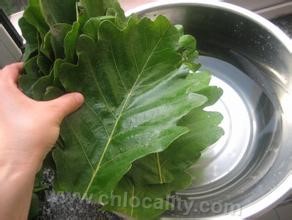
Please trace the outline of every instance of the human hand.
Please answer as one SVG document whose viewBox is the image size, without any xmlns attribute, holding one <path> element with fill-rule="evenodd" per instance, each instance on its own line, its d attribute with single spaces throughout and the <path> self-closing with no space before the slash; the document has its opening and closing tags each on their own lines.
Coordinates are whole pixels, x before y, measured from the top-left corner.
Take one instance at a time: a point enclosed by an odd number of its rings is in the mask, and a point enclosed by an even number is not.
<svg viewBox="0 0 292 220">
<path fill-rule="evenodd" d="M 84 100 L 83 96 L 78 93 L 71 93 L 51 101 L 41 102 L 32 100 L 26 96 L 18 89 L 17 84 L 18 77 L 23 67 L 23 63 L 17 63 L 5 67 L 4 69 L 0 70 L 0 165 L 6 165 L 24 170 L 28 170 L 35 173 L 39 170 L 46 155 L 54 145 L 59 135 L 60 125 L 64 117 L 77 110 L 82 104 Z"/>
</svg>

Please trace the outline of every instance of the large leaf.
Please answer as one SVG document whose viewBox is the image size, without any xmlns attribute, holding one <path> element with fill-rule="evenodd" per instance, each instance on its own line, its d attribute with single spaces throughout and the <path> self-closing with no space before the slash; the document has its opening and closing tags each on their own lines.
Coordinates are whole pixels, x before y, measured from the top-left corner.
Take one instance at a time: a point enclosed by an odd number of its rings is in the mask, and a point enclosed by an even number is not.
<svg viewBox="0 0 292 220">
<path fill-rule="evenodd" d="M 76 46 L 80 31 L 80 26 L 79 22 L 75 22 L 73 25 L 71 30 L 69 31 L 64 39 L 64 50 L 65 58 L 67 62 L 75 63 L 77 58 L 76 51 Z"/>
<path fill-rule="evenodd" d="M 88 197 L 96 200 L 107 197 L 105 203 L 110 202 L 105 208 L 119 212 L 140 219 L 154 219 L 173 205 L 166 200 L 167 195 L 175 191 L 183 189 L 191 183 L 192 176 L 187 170 L 200 156 L 200 152 L 219 138 L 223 132 L 218 126 L 222 118 L 220 114 L 203 111 L 204 107 L 216 103 L 222 91 L 216 87 L 209 86 L 210 75 L 206 73 L 196 72 L 200 66 L 195 60 L 198 56 L 195 39 L 189 35 L 185 35 L 181 25 L 173 26 L 165 17 L 159 17 L 154 21 L 133 16 L 126 18 L 117 0 L 81 0 L 76 4 L 76 0 L 29 0 L 29 4 L 19 24 L 27 41 L 25 58 L 25 72 L 18 83 L 27 95 L 38 100 L 50 100 L 70 91 L 79 91 L 85 95 L 85 104 L 80 110 L 66 119 L 61 128 L 61 135 L 52 153 L 47 158 L 52 168 L 56 170 L 57 178 L 55 184 L 55 190 L 79 192 L 83 198 Z M 132 198 L 144 199 L 151 198 L 150 207 L 135 206 L 130 202 Z M 114 197 L 110 197 L 112 192 L 122 200 L 127 194 L 126 204 L 121 205 L 114 203 Z"/>
<path fill-rule="evenodd" d="M 64 39 L 66 38 L 68 33 L 74 31 L 73 29 L 72 31 L 72 25 L 67 24 L 63 23 L 53 25 L 50 29 L 50 33 L 51 33 L 50 37 L 51 43 L 50 41 L 54 54 L 54 59 L 62 58 L 63 60 L 65 57 L 65 46 L 64 48 L 65 43 Z M 72 45 L 66 45 L 67 47 Z M 69 36 L 67 39 L 70 38 Z"/>
<path fill-rule="evenodd" d="M 43 39 L 45 35 L 49 29 L 49 27 L 45 20 L 41 10 L 41 8 L 39 0 L 29 0 L 29 2 L 28 6 L 24 12 L 24 14 L 23 16 L 28 23 L 33 26 L 35 30 L 39 33 L 42 39 Z M 20 23 L 20 27 L 22 28 L 23 31 L 22 23 Z M 24 36 L 27 31 L 24 30 Z"/>
<path fill-rule="evenodd" d="M 84 107 L 65 121 L 61 131 L 62 138 L 66 144 L 66 149 L 57 148 L 53 153 L 57 170 L 57 178 L 56 187 L 60 190 L 67 190 L 81 193 L 83 197 L 91 196 L 95 199 L 104 194 L 110 194 L 123 176 L 131 167 L 132 162 L 149 154 L 162 151 L 168 147 L 174 140 L 188 131 L 185 127 L 175 125 L 177 121 L 192 109 L 201 105 L 207 101 L 206 96 L 190 93 L 192 81 L 187 78 L 189 69 L 178 69 L 180 62 L 180 57 L 176 50 L 176 45 L 180 36 L 176 28 L 172 26 L 166 18 L 159 17 L 154 21 L 146 19 L 138 20 L 134 19 L 129 22 L 127 28 L 121 30 L 111 22 L 105 20 L 100 27 L 100 40 L 96 41 L 85 35 L 81 35 L 77 46 L 78 64 L 74 65 L 64 63 L 60 68 L 60 80 L 67 91 L 79 91 L 83 93 L 86 99 Z"/>
<path fill-rule="evenodd" d="M 175 179 L 176 171 L 184 171 L 196 161 L 200 152 L 218 140 L 222 135 L 222 129 L 217 125 L 221 122 L 222 118 L 221 114 L 217 113 L 207 112 L 203 110 L 204 107 L 211 104 L 210 101 L 214 100 L 218 100 L 222 93 L 222 90 L 216 87 L 209 86 L 210 74 L 204 71 L 198 71 L 189 75 L 188 79 L 193 81 L 191 91 L 202 94 L 208 98 L 208 102 L 201 106 L 193 110 L 187 115 L 180 120 L 179 125 L 190 128 L 190 132 L 178 139 L 166 150 L 158 154 L 150 155 L 149 157 L 145 157 L 135 162 L 130 172 L 132 178 L 136 183 L 147 184 L 158 184 L 169 183 Z M 139 173 L 144 173 L 144 175 L 139 175 Z"/>
<path fill-rule="evenodd" d="M 23 16 L 19 21 L 19 25 L 22 29 L 23 36 L 26 40 L 26 44 L 24 58 L 26 61 L 31 55 L 31 54 L 38 50 L 38 43 L 39 45 L 38 38 L 39 38 L 38 33 L 34 26 L 27 22 L 27 21 Z"/>
<path fill-rule="evenodd" d="M 47 24 L 50 26 L 52 26 L 58 23 L 66 23 L 72 25 L 74 21 L 76 21 L 77 17 L 76 12 L 76 0 L 39 0 L 42 13 L 45 19 Z"/>
<path fill-rule="evenodd" d="M 101 16 L 108 15 L 108 13 L 112 12 L 117 16 L 120 21 L 126 20 L 126 18 L 124 14 L 124 12 L 119 3 L 117 0 L 80 0 L 81 6 L 85 9 L 85 13 L 88 19 L 93 17 L 97 17 Z"/>
<path fill-rule="evenodd" d="M 107 204 L 107 209 L 114 211 L 121 212 L 129 216 L 139 219 L 156 219 L 161 214 L 168 209 L 167 196 L 173 192 L 184 189 L 191 184 L 192 174 L 187 171 L 200 157 L 202 150 L 214 143 L 223 135 L 223 130 L 218 126 L 222 120 L 222 115 L 216 112 L 208 112 L 203 110 L 204 107 L 212 104 L 220 98 L 222 90 L 216 87 L 209 86 L 210 76 L 206 71 L 200 71 L 188 77 L 195 80 L 192 87 L 192 91 L 205 94 L 209 101 L 203 106 L 196 108 L 180 120 L 179 125 L 188 127 L 190 132 L 177 139 L 169 148 L 162 152 L 153 154 L 136 161 L 129 172 L 121 181 L 115 190 L 113 199 Z M 136 207 L 131 200 L 135 191 L 135 201 L 141 204 Z M 125 204 L 117 204 L 116 197 L 123 201 L 129 201 Z M 147 204 L 143 204 L 146 200 Z"/>
<path fill-rule="evenodd" d="M 55 76 L 56 75 L 55 70 L 59 65 L 60 59 L 64 59 L 66 54 L 67 59 L 70 60 L 74 59 L 74 49 L 75 39 L 78 32 L 75 28 L 73 30 L 71 25 L 67 24 L 60 23 L 52 26 L 45 36 L 42 43 L 38 42 L 38 50 L 34 52 L 36 55 L 26 59 L 25 66 L 25 71 L 22 75 L 19 82 L 20 86 L 24 91 L 27 95 L 37 100 L 43 100 L 47 87 L 54 86 L 57 84 L 62 88 L 58 80 Z M 26 28 L 25 19 L 21 23 L 23 24 L 22 28 Z M 72 47 L 72 50 L 66 49 L 66 52 L 64 48 Z M 33 39 L 29 38 L 33 43 Z M 31 46 L 34 44 L 29 42 Z M 65 43 L 65 37 L 67 41 Z"/>
<path fill-rule="evenodd" d="M 131 175 L 126 174 L 116 187 L 112 197 L 110 201 L 105 201 L 105 209 L 112 211 L 117 212 L 134 219 L 148 220 L 157 219 L 166 211 L 175 207 L 173 201 L 169 200 L 172 193 L 176 190 L 180 190 L 184 189 L 191 184 L 191 176 L 185 173 L 178 170 L 175 175 L 176 179 L 170 183 L 156 184 L 138 184 L 134 182 Z M 147 174 L 146 172 L 141 175 Z"/>
<path fill-rule="evenodd" d="M 25 63 L 34 63 L 34 69 L 29 68 L 33 65 L 30 64 L 21 78 L 20 81 L 21 86 L 26 94 L 33 98 L 39 98 L 45 96 L 42 94 L 32 95 L 32 89 L 37 83 L 38 85 L 39 91 L 46 91 L 46 88 L 41 88 L 41 86 L 56 86 L 54 85 L 50 85 L 48 79 L 46 84 L 43 83 L 45 79 L 38 79 L 41 77 L 55 74 L 53 68 L 55 60 L 61 58 L 69 62 L 76 63 L 76 43 L 80 33 L 83 23 L 85 23 L 85 18 L 82 14 L 77 18 L 78 5 L 75 0 L 56 1 L 40 0 L 29 0 L 28 5 L 24 13 L 24 16 L 20 19 L 19 24 L 22 31 L 23 35 L 26 40 L 26 45 L 24 57 Z M 114 22 L 117 21 L 117 16 L 121 22 L 121 20 L 126 21 L 124 14 L 117 1 L 113 0 L 109 1 L 93 0 L 87 0 L 82 2 L 82 13 L 89 15 L 92 13 L 97 13 L 96 16 L 106 16 L 110 9 L 116 11 Z M 91 7 L 98 7 L 96 10 Z M 97 28 L 93 31 L 97 32 Z"/>
</svg>

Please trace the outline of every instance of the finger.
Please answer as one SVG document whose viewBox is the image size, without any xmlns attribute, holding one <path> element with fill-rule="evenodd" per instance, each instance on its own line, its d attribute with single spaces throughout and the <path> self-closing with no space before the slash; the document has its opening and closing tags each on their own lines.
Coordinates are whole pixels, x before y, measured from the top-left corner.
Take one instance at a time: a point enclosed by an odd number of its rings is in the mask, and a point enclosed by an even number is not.
<svg viewBox="0 0 292 220">
<path fill-rule="evenodd" d="M 75 111 L 83 104 L 84 100 L 84 98 L 82 94 L 78 93 L 71 93 L 64 95 L 54 100 L 48 102 L 48 103 L 54 110 L 52 111 L 56 113 L 57 120 L 60 122 L 67 116 Z"/>
<path fill-rule="evenodd" d="M 12 82 L 17 83 L 17 81 L 21 72 L 23 68 L 23 63 L 21 62 L 17 63 L 14 63 L 6 66 L 0 71 L 3 78 L 9 80 L 14 81 Z"/>
</svg>

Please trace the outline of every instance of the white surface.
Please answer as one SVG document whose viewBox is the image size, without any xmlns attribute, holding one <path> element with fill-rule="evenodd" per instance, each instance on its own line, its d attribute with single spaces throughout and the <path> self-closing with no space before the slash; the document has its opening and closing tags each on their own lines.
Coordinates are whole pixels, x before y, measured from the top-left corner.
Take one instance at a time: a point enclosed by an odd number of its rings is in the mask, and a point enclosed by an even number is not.
<svg viewBox="0 0 292 220">
<path fill-rule="evenodd" d="M 18 23 L 19 19 L 23 16 L 23 11 L 19 11 L 21 12 L 16 12 L 18 13 L 13 14 L 9 17 L 11 22 L 19 34 L 21 35 L 21 31 L 19 26 Z"/>
</svg>

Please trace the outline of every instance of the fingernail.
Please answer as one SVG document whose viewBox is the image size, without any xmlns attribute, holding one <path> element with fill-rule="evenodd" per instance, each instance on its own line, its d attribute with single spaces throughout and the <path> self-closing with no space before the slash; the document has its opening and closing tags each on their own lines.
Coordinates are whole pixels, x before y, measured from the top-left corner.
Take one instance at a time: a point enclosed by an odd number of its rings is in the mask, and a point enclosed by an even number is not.
<svg viewBox="0 0 292 220">
<path fill-rule="evenodd" d="M 77 102 L 82 104 L 84 101 L 84 96 L 80 93 L 75 93 L 74 95 Z"/>
</svg>

